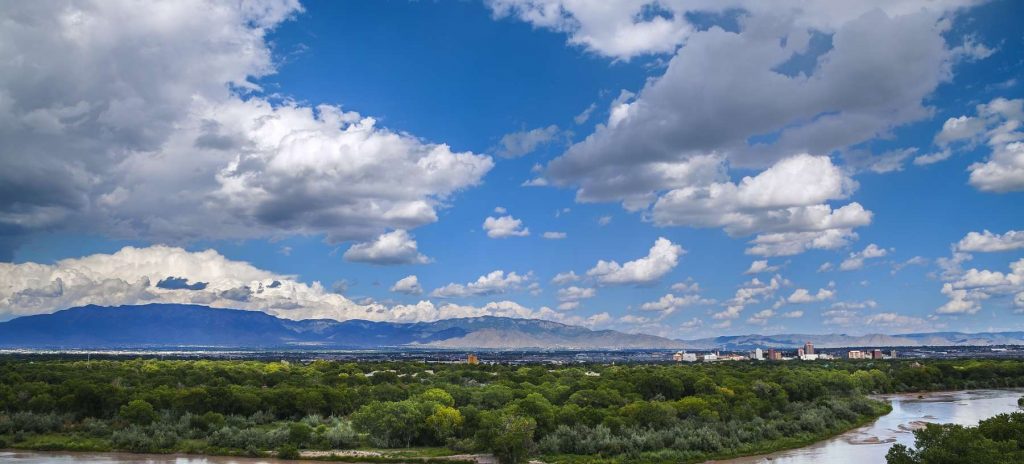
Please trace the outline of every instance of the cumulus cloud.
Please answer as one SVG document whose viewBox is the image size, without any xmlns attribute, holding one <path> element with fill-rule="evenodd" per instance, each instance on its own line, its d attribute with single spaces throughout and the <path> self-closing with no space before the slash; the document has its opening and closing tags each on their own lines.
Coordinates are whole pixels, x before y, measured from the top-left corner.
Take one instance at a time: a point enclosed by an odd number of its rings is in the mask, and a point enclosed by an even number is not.
<svg viewBox="0 0 1024 464">
<path fill-rule="evenodd" d="M 509 215 L 498 217 L 487 217 L 483 223 L 483 227 L 489 238 L 496 238 L 519 237 L 528 236 L 530 233 L 528 228 L 524 227 L 522 221 Z"/>
<path fill-rule="evenodd" d="M 1016 99 L 996 98 L 986 104 L 976 105 L 977 116 L 963 116 L 947 120 L 942 130 L 936 137 L 936 143 L 947 145 L 954 142 L 961 142 L 969 147 L 983 141 L 991 153 L 986 160 L 973 163 L 968 167 L 970 184 L 981 191 L 999 193 L 1024 190 L 1024 132 L 1020 129 L 1024 121 L 1024 99 Z"/>
<path fill-rule="evenodd" d="M 767 4 L 740 0 L 710 4 L 677 1 L 647 2 L 617 2 L 613 5 L 554 0 L 495 0 L 489 3 L 498 18 L 510 17 L 568 35 L 569 42 L 601 55 L 627 60 L 643 54 L 663 54 L 668 61 L 663 75 L 648 80 L 638 92 L 625 91 L 609 105 L 608 118 L 591 134 L 548 164 L 543 174 L 546 183 L 576 188 L 578 201 L 620 201 L 628 210 L 644 210 L 653 203 L 649 218 L 659 225 L 722 227 L 734 235 L 762 234 L 749 251 L 753 255 L 776 256 L 844 246 L 857 237 L 851 229 L 868 224 L 871 214 L 859 206 L 846 210 L 848 223 L 788 223 L 810 206 L 822 221 L 833 209 L 823 201 L 847 197 L 850 190 L 812 200 L 825 184 L 811 171 L 752 199 L 779 200 L 778 194 L 808 194 L 799 204 L 757 206 L 761 211 L 741 209 L 731 196 L 728 168 L 763 168 L 798 153 L 826 154 L 841 151 L 889 133 L 893 128 L 932 116 L 924 102 L 940 84 L 951 79 L 951 67 L 960 60 L 983 58 L 984 45 L 973 42 L 950 46 L 944 36 L 951 24 L 950 18 L 971 1 L 863 2 L 842 8 L 797 1 Z M 895 172 L 915 151 L 909 149 L 868 156 L 863 165 L 877 172 Z M 812 61 L 801 66 L 796 58 L 810 56 Z M 820 50 L 811 43 L 828 44 Z"/>
<path fill-rule="evenodd" d="M 863 267 L 865 260 L 869 259 L 878 258 L 886 256 L 888 252 L 886 249 L 878 247 L 876 244 L 872 243 L 859 252 L 850 253 L 849 257 L 842 261 L 839 267 L 840 270 L 844 271 L 848 271 L 860 269 Z"/>
<path fill-rule="evenodd" d="M 609 285 L 648 284 L 655 282 L 676 267 L 680 256 L 686 253 L 685 249 L 660 236 L 649 250 L 648 256 L 621 264 L 615 261 L 600 260 L 594 267 L 587 271 L 587 275 L 596 278 L 598 282 Z"/>
<path fill-rule="evenodd" d="M 747 306 L 765 301 L 773 297 L 777 291 L 783 286 L 790 283 L 780 275 L 775 275 L 766 282 L 762 281 L 756 277 L 745 283 L 738 288 L 733 298 L 725 302 L 725 309 L 712 315 L 714 319 L 736 319 Z"/>
<path fill-rule="evenodd" d="M 411 295 L 419 295 L 423 293 L 423 289 L 418 280 L 417 275 L 409 275 L 397 281 L 391 287 L 389 291 Z"/>
<path fill-rule="evenodd" d="M 569 271 L 567 272 L 559 273 L 552 279 L 552 283 L 560 286 L 565 285 L 569 283 L 578 281 L 582 278 L 573 271 Z"/>
<path fill-rule="evenodd" d="M 652 311 L 661 312 L 663 317 L 668 315 L 682 308 L 691 306 L 713 304 L 715 300 L 706 299 L 697 294 L 690 294 L 679 296 L 669 293 L 655 301 L 643 303 L 639 308 L 643 311 Z"/>
<path fill-rule="evenodd" d="M 35 231 L 67 229 L 158 241 L 188 241 L 198 239 L 273 237 L 283 233 L 324 234 L 330 242 L 369 239 L 390 229 L 411 229 L 437 220 L 437 211 L 452 194 L 477 184 L 494 164 L 489 157 L 453 149 L 379 126 L 373 118 L 325 105 L 310 107 L 287 100 L 267 98 L 253 81 L 276 71 L 265 35 L 301 9 L 296 1 L 276 0 L 225 3 L 189 0 L 154 7 L 137 3 L 69 1 L 46 5 L 25 2 L 2 9 L 0 41 L 6 45 L 0 52 L 0 186 L 0 228 L 15 239 Z"/>
<path fill-rule="evenodd" d="M 678 282 L 674 284 L 670 287 L 672 291 L 685 294 L 692 293 L 698 293 L 701 289 L 700 285 L 691 278 L 688 278 L 684 281 Z"/>
<path fill-rule="evenodd" d="M 490 295 L 519 290 L 532 279 L 532 273 L 522 274 L 500 270 L 496 270 L 479 277 L 476 281 L 465 284 L 452 283 L 436 289 L 431 292 L 431 296 L 441 298 L 450 298 L 471 296 Z"/>
<path fill-rule="evenodd" d="M 405 230 L 396 230 L 381 235 L 374 241 L 354 244 L 344 253 L 343 258 L 348 261 L 368 263 L 382 265 L 409 264 L 421 264 L 430 262 L 430 258 L 418 252 L 417 243 Z"/>
<path fill-rule="evenodd" d="M 548 231 L 543 233 L 543 238 L 551 240 L 558 240 L 565 239 L 567 236 L 566 232 Z"/>
<path fill-rule="evenodd" d="M 596 295 L 596 290 L 593 288 L 586 288 L 574 286 L 558 289 L 557 296 L 560 303 L 557 309 L 564 310 L 569 310 L 576 309 L 579 307 L 581 300 L 592 298 Z"/>
<path fill-rule="evenodd" d="M 802 288 L 797 289 L 785 300 L 790 303 L 801 304 L 818 302 L 830 299 L 835 296 L 835 290 L 831 289 L 831 284 L 829 288 L 822 288 L 813 294 L 806 289 Z"/>
<path fill-rule="evenodd" d="M 1024 248 L 1024 231 L 1020 231 L 1010 230 L 1003 234 L 995 234 L 987 230 L 980 233 L 973 231 L 969 233 L 957 243 L 956 247 L 959 251 L 966 252 L 996 252 L 1009 251 Z"/>
<path fill-rule="evenodd" d="M 197 304 L 219 307 L 262 311 L 275 316 L 293 320 L 318 319 L 414 322 L 464 317 L 495 316 L 522 318 L 535 318 L 591 327 L 607 323 L 611 318 L 606 312 L 588 316 L 569 315 L 546 307 L 530 308 L 512 301 L 492 301 L 479 306 L 446 303 L 438 305 L 426 299 L 414 304 L 389 306 L 371 301 L 358 303 L 324 287 L 320 282 L 306 283 L 296 280 L 295 276 L 283 275 L 260 269 L 246 262 L 230 260 L 213 250 L 190 252 L 181 248 L 158 245 L 144 248 L 126 247 L 112 254 L 99 254 L 59 261 L 53 264 L 26 263 L 16 264 L 0 262 L 0 321 L 26 315 L 49 313 L 66 308 L 91 304 L 113 306 L 161 302 L 166 303 Z M 513 274 L 484 279 L 469 285 L 475 291 L 486 293 L 481 287 L 510 287 L 510 282 L 523 278 Z M 161 288 L 152 283 L 170 278 L 188 282 L 193 288 Z M 407 284 L 416 277 L 401 279 Z M 207 285 L 202 288 L 195 286 L 199 281 Z M 492 284 L 503 279 L 504 284 Z"/>
<path fill-rule="evenodd" d="M 756 260 L 751 263 L 750 267 L 743 273 L 749 275 L 769 272 L 769 273 L 778 271 L 780 266 L 770 266 L 767 260 Z"/>
<path fill-rule="evenodd" d="M 941 293 L 950 300 L 935 311 L 940 314 L 973 314 L 981 309 L 981 302 L 997 296 L 1012 296 L 1011 304 L 1019 311 L 1024 311 L 1024 258 L 1010 263 L 1010 272 L 1003 272 L 972 268 L 957 274 L 942 285 Z"/>
<path fill-rule="evenodd" d="M 757 233 L 747 253 L 768 256 L 792 255 L 811 249 L 832 249 L 845 245 L 857 235 L 851 229 L 869 224 L 873 215 L 858 203 L 854 202 L 834 210 L 825 201 L 846 198 L 857 188 L 857 182 L 825 156 L 798 155 L 784 159 L 755 176 L 743 178 L 739 183 L 725 182 L 714 182 L 704 186 L 690 186 L 669 191 L 655 201 L 650 217 L 656 225 L 668 226 L 723 227 L 731 236 L 744 236 Z"/>
<path fill-rule="evenodd" d="M 766 325 L 769 319 L 776 315 L 775 311 L 771 309 L 766 309 L 758 312 L 748 318 L 747 323 L 757 325 Z"/>
<path fill-rule="evenodd" d="M 533 152 L 539 147 L 557 140 L 562 133 L 558 126 L 551 125 L 547 127 L 506 134 L 501 139 L 499 148 L 496 153 L 499 156 L 507 158 L 517 158 Z"/>
<path fill-rule="evenodd" d="M 549 165 L 545 176 L 560 185 L 578 185 L 580 197 L 626 199 L 678 187 L 675 171 L 703 154 L 718 152 L 741 165 L 760 165 L 796 152 L 827 153 L 866 141 L 888 132 L 891 128 L 931 116 L 923 101 L 941 83 L 949 79 L 951 63 L 968 55 L 950 49 L 943 36 L 949 25 L 947 18 L 967 2 L 867 2 L 841 9 L 798 2 L 767 5 L 757 2 L 735 1 L 711 5 L 668 1 L 657 4 L 666 14 L 640 14 L 645 2 L 617 2 L 615 6 L 541 0 L 507 0 L 492 2 L 496 15 L 513 17 L 569 35 L 569 41 L 601 54 L 626 60 L 641 53 L 671 53 L 664 75 L 649 80 L 634 97 L 613 103 L 608 121 Z M 793 57 L 809 54 L 817 59 L 803 69 L 790 69 Z M 824 50 L 811 50 L 811 38 L 824 37 L 832 45 Z M 643 34 L 637 31 L 656 26 L 666 34 Z M 708 20 L 730 22 L 722 27 L 705 27 Z"/>
</svg>

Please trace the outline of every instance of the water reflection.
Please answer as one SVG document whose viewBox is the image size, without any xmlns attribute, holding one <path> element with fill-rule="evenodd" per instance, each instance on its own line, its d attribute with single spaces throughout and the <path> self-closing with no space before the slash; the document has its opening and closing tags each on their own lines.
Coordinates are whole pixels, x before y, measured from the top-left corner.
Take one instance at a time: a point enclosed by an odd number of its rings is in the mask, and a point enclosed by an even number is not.
<svg viewBox="0 0 1024 464">
<path fill-rule="evenodd" d="M 238 464 L 293 463 L 297 461 L 285 461 L 273 459 L 255 458 L 215 457 L 171 455 L 150 455 L 123 453 L 83 453 L 61 452 L 0 451 L 0 464 L 70 464 L 74 463 L 101 464 Z"/>
<path fill-rule="evenodd" d="M 879 398 L 890 401 L 893 409 L 891 413 L 866 426 L 827 440 L 802 448 L 765 455 L 713 462 L 717 464 L 751 464 L 760 463 L 785 464 L 853 463 L 864 464 L 885 462 L 885 455 L 894 442 L 912 446 L 914 439 L 912 431 L 915 426 L 925 423 L 955 423 L 965 425 L 976 425 L 980 420 L 1002 413 L 1011 412 L 1017 410 L 1017 400 L 1024 392 L 1020 390 L 975 390 L 973 391 L 934 393 L 921 397 L 917 395 L 886 395 Z"/>
</svg>

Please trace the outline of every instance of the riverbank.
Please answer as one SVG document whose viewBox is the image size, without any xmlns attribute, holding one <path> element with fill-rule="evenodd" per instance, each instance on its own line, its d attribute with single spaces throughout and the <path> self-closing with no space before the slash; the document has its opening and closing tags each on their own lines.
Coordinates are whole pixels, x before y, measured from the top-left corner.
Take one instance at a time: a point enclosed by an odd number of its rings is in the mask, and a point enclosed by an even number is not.
<svg viewBox="0 0 1024 464">
<path fill-rule="evenodd" d="M 886 451 L 896 443 L 910 446 L 914 444 L 913 430 L 929 423 L 952 423 L 969 427 L 989 417 L 1018 410 L 1017 399 L 1024 395 L 1024 389 L 1015 388 L 997 390 L 989 389 L 873 395 L 873 398 L 889 401 L 893 407 L 891 412 L 866 425 L 848 431 L 839 435 L 801 448 L 715 461 L 710 461 L 705 464 L 812 464 L 828 462 L 855 462 L 865 464 L 884 463 Z"/>
</svg>

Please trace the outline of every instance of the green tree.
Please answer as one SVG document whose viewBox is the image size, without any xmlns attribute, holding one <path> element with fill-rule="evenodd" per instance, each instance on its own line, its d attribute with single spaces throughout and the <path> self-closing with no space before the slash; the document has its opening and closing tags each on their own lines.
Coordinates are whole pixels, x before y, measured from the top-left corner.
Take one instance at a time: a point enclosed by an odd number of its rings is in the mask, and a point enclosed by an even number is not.
<svg viewBox="0 0 1024 464">
<path fill-rule="evenodd" d="M 434 413 L 426 418 L 426 424 L 430 429 L 436 439 L 441 443 L 449 437 L 454 435 L 463 422 L 463 418 L 459 410 L 449 406 L 439 406 L 435 408 Z"/>
<path fill-rule="evenodd" d="M 119 413 L 120 418 L 131 424 L 140 425 L 149 425 L 157 418 L 157 414 L 151 404 L 144 400 L 133 400 L 120 408 Z"/>
<path fill-rule="evenodd" d="M 481 425 L 485 429 L 477 436 L 483 438 L 484 444 L 498 459 L 502 464 L 511 464 L 523 462 L 534 449 L 533 435 L 537 425 L 534 420 L 530 418 L 507 413 L 493 413 L 488 415 Z"/>
</svg>

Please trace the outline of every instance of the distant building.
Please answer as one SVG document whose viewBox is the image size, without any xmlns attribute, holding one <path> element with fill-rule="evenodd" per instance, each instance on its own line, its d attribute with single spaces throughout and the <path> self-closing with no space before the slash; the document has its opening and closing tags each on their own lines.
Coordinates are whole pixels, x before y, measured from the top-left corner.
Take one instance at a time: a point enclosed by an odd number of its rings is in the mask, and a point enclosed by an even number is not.
<svg viewBox="0 0 1024 464">
<path fill-rule="evenodd" d="M 806 342 L 804 346 L 804 350 L 805 354 L 810 355 L 816 354 L 815 353 L 814 347 L 812 343 L 808 341 L 809 342 Z"/>
<path fill-rule="evenodd" d="M 848 352 L 848 359 L 865 359 L 865 354 L 863 351 L 857 350 L 852 350 Z"/>
<path fill-rule="evenodd" d="M 705 362 L 710 362 L 717 361 L 719 356 L 715 353 L 708 353 L 704 355 L 703 354 L 702 360 Z"/>
<path fill-rule="evenodd" d="M 797 353 L 797 357 L 802 359 L 804 357 L 805 353 L 805 352 L 804 348 L 798 348 Z"/>
<path fill-rule="evenodd" d="M 769 348 L 768 353 L 768 360 L 781 360 L 781 353 L 780 353 L 773 348 Z"/>
<path fill-rule="evenodd" d="M 696 362 L 697 360 L 697 355 L 694 353 L 688 353 L 684 352 L 682 357 L 682 361 L 687 362 Z"/>
<path fill-rule="evenodd" d="M 678 362 L 682 362 L 683 360 L 683 352 L 676 352 L 673 356 L 673 361 Z"/>
<path fill-rule="evenodd" d="M 896 359 L 897 357 L 897 352 L 894 348 L 890 353 L 890 358 L 892 359 Z"/>
<path fill-rule="evenodd" d="M 479 364 L 479 360 L 477 356 L 474 354 L 469 354 L 467 358 L 467 363 L 471 365 L 475 365 Z"/>
<path fill-rule="evenodd" d="M 883 359 L 882 351 L 879 349 L 874 349 L 872 352 L 871 359 L 876 359 L 878 360 Z"/>
<path fill-rule="evenodd" d="M 762 360 L 763 358 L 763 352 L 761 348 L 756 348 L 753 353 L 753 359 L 758 360 Z"/>
</svg>

